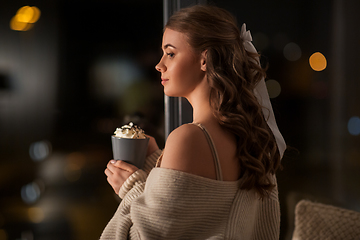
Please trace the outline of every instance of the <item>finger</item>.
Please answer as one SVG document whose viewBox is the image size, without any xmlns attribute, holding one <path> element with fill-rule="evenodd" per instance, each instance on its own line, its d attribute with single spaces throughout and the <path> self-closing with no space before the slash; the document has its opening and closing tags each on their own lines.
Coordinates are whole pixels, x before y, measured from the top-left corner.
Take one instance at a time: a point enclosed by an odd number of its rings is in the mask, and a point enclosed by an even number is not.
<svg viewBox="0 0 360 240">
<path fill-rule="evenodd" d="M 112 173 L 114 172 L 110 171 L 107 167 L 104 172 L 106 176 L 110 177 L 111 176 L 114 174 Z"/>
<path fill-rule="evenodd" d="M 131 171 L 131 167 L 133 165 L 129 164 L 130 165 L 132 165 L 129 167 L 126 166 L 127 163 L 123 164 L 116 163 L 120 161 L 121 160 L 117 160 L 115 164 L 110 163 L 108 167 L 109 171 L 112 171 L 110 172 L 114 175 L 118 175 L 122 173 L 120 172 L 131 172 L 131 173 L 135 171 Z"/>
<path fill-rule="evenodd" d="M 110 166 L 114 166 L 112 165 L 116 163 L 116 160 L 113 160 L 113 159 L 109 161 L 107 165 L 108 169 L 109 167 Z"/>
<path fill-rule="evenodd" d="M 132 172 L 130 173 L 137 171 L 138 169 L 137 167 L 133 165 L 123 161 L 119 160 L 118 160 L 113 164 L 116 168 L 117 167 L 128 172 Z"/>
<path fill-rule="evenodd" d="M 107 177 L 108 184 L 109 183 L 112 187 L 112 179 L 109 177 Z"/>
<path fill-rule="evenodd" d="M 120 167 L 115 166 L 116 161 L 114 161 L 114 163 L 111 161 L 110 161 L 107 166 L 107 170 L 108 169 L 113 173 L 114 173 L 119 170 L 123 170 L 119 168 Z"/>
<path fill-rule="evenodd" d="M 113 175 L 114 171 L 114 168 L 113 163 L 116 161 L 114 160 L 110 160 L 107 165 L 107 167 L 108 171 L 110 171 Z"/>
</svg>

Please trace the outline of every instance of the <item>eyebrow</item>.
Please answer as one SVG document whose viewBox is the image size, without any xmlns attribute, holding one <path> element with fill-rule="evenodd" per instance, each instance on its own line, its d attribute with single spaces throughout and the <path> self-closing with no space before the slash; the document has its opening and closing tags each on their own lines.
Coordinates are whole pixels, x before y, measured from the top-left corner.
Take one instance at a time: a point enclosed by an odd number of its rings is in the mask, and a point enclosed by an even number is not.
<svg viewBox="0 0 360 240">
<path fill-rule="evenodd" d="M 166 44 L 164 47 L 164 49 L 168 49 L 166 48 L 171 47 L 175 49 L 177 48 L 171 44 Z"/>
</svg>

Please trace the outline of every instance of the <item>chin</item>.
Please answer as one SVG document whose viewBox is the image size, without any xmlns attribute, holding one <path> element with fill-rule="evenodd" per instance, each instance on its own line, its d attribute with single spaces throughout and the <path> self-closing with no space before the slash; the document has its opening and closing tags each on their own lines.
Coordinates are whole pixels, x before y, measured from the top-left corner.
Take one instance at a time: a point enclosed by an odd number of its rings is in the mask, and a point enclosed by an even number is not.
<svg viewBox="0 0 360 240">
<path fill-rule="evenodd" d="M 176 92 L 170 91 L 166 91 L 164 88 L 164 94 L 169 97 L 181 97 L 181 95 L 179 94 L 174 93 Z"/>
<path fill-rule="evenodd" d="M 182 97 L 178 95 L 168 94 L 165 93 L 166 96 L 171 97 Z"/>
</svg>

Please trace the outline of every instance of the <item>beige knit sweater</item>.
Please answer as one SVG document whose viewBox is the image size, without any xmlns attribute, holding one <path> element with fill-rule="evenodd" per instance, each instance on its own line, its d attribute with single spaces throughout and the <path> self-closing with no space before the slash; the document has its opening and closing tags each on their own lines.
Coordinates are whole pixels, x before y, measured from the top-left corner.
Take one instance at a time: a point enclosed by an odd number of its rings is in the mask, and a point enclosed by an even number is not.
<svg viewBox="0 0 360 240">
<path fill-rule="evenodd" d="M 146 179 L 147 171 L 139 170 L 129 177 L 122 187 L 119 195 L 123 199 L 114 215 L 103 232 L 100 239 L 202 239 L 265 239 L 279 239 L 280 214 L 277 187 L 274 189 L 269 198 L 261 200 L 255 191 L 239 190 L 243 180 L 233 181 L 218 181 L 179 171 L 154 167 Z M 150 159 L 155 160 L 156 152 Z"/>
</svg>

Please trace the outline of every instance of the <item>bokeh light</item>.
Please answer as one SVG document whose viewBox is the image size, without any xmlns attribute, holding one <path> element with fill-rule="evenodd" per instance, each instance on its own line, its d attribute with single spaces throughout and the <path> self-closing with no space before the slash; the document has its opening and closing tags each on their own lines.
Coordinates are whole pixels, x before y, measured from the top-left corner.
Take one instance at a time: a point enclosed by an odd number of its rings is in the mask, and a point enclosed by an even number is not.
<svg viewBox="0 0 360 240">
<path fill-rule="evenodd" d="M 90 74 L 92 77 L 91 88 L 95 96 L 104 99 L 110 99 L 117 98 L 126 92 L 130 86 L 139 82 L 144 77 L 143 73 L 141 69 L 135 61 L 126 56 L 119 57 L 102 57 L 97 60 L 95 64 L 90 70 Z"/>
<path fill-rule="evenodd" d="M 19 31 L 27 31 L 31 29 L 35 23 L 39 20 L 41 13 L 39 9 L 37 7 L 33 6 L 34 7 L 26 6 L 22 6 L 17 12 L 15 16 L 11 19 L 10 23 L 10 27 L 12 30 Z"/>
<path fill-rule="evenodd" d="M 266 85 L 269 95 L 270 98 L 275 98 L 279 96 L 281 92 L 281 87 L 279 82 L 275 80 L 274 80 L 271 79 L 266 81 Z"/>
<path fill-rule="evenodd" d="M 17 20 L 17 16 L 15 16 L 11 19 L 10 23 L 10 27 L 12 30 L 19 31 L 26 31 L 30 30 L 33 26 L 33 24 L 25 22 L 22 22 Z"/>
<path fill-rule="evenodd" d="M 43 221 L 45 217 L 44 211 L 41 208 L 37 207 L 30 207 L 28 210 L 28 216 L 31 222 L 35 223 L 39 223 Z"/>
<path fill-rule="evenodd" d="M 322 53 L 318 52 L 316 52 L 312 54 L 309 59 L 309 63 L 311 67 L 314 71 L 321 71 L 325 69 L 327 65 L 327 61 L 325 57 Z"/>
<path fill-rule="evenodd" d="M 46 140 L 42 140 L 44 141 L 40 141 L 32 143 L 29 148 L 29 154 L 32 160 L 37 161 L 41 161 L 47 158 L 50 154 L 52 150 L 52 146 L 50 142 Z"/>
<path fill-rule="evenodd" d="M 350 118 L 348 122 L 348 130 L 350 134 L 356 136 L 360 134 L 360 118 L 358 116 L 354 116 Z"/>
<path fill-rule="evenodd" d="M 23 201 L 28 204 L 31 204 L 35 202 L 39 199 L 41 192 L 40 186 L 35 182 L 33 182 L 23 186 L 21 189 L 21 196 Z"/>
<path fill-rule="evenodd" d="M 18 10 L 15 16 L 16 16 L 18 21 L 20 22 L 29 23 L 33 23 L 37 22 L 40 17 L 40 11 L 37 7 L 33 6 L 33 7 L 28 6 L 24 6 Z"/>
<path fill-rule="evenodd" d="M 296 61 L 301 58 L 302 54 L 301 48 L 300 48 L 298 44 L 291 42 L 287 44 L 286 45 L 283 50 L 284 57 L 288 60 L 291 61 Z"/>
</svg>

